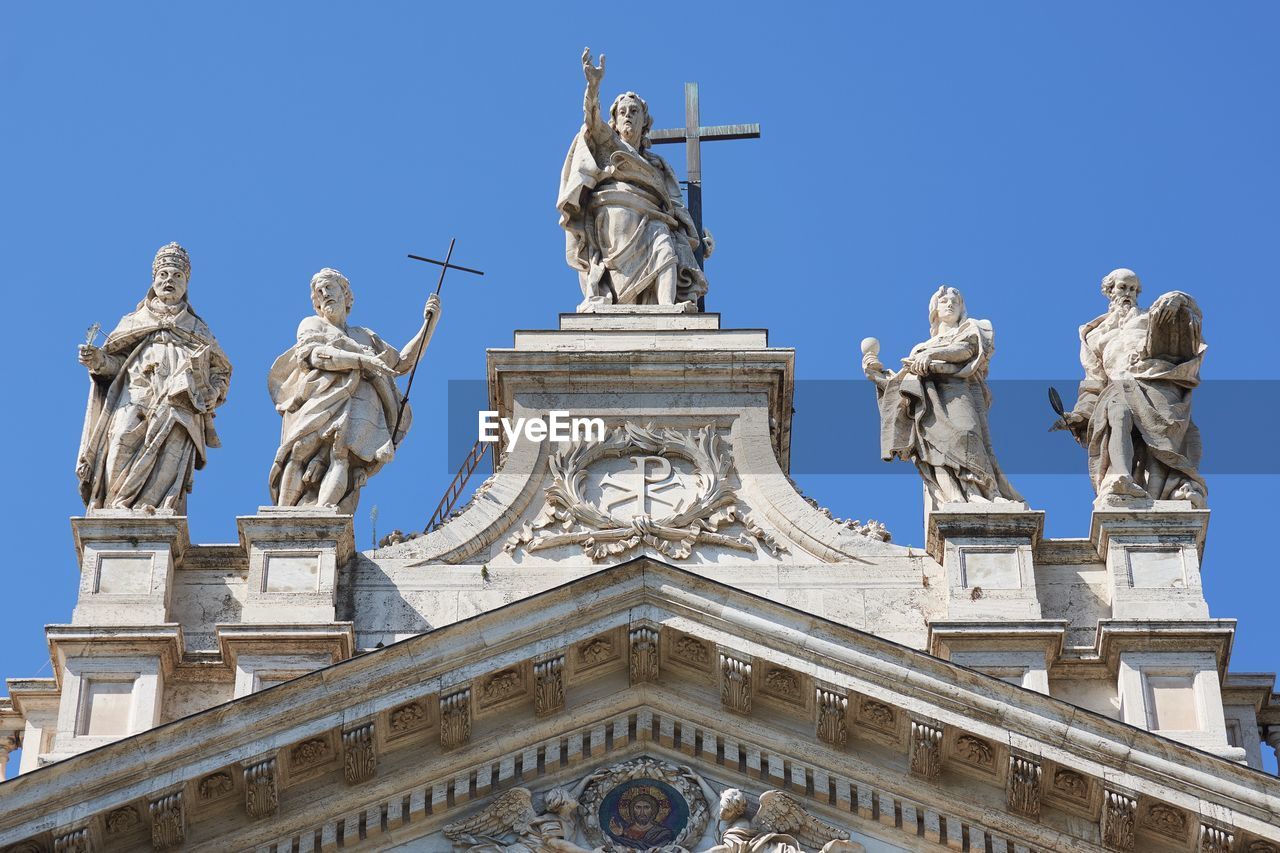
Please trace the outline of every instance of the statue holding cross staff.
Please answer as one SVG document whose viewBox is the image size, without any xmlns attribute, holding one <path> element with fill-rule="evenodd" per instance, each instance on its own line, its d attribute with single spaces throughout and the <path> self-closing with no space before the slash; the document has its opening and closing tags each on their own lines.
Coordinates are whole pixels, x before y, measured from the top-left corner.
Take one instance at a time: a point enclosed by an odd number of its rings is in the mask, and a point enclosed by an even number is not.
<svg viewBox="0 0 1280 853">
<path fill-rule="evenodd" d="M 316 314 L 300 322 L 296 344 L 278 358 L 269 372 L 268 389 L 282 420 L 281 441 L 268 478 L 272 501 L 279 506 L 322 506 L 353 514 L 365 482 L 393 458 L 397 445 L 410 428 L 411 412 L 395 383 L 395 378 L 412 372 L 436 327 L 442 310 L 438 295 L 432 294 L 424 305 L 422 326 L 406 345 L 396 350 L 371 330 L 347 323 L 354 299 L 348 279 L 339 271 L 325 267 L 311 279 L 311 299 Z"/>
</svg>

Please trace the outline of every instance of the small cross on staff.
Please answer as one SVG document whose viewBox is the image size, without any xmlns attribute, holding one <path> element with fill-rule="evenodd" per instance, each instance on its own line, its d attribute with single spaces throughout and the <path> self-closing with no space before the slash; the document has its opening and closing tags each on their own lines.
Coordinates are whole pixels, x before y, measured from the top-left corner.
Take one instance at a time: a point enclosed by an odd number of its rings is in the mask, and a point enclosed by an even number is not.
<svg viewBox="0 0 1280 853">
<path fill-rule="evenodd" d="M 453 250 L 457 239 L 452 237 L 445 261 L 441 261 L 413 254 L 407 254 L 409 258 L 437 265 L 441 267 L 435 294 L 438 295 L 441 291 L 445 275 L 449 269 L 453 269 L 472 274 L 483 276 L 484 272 L 474 269 L 450 263 Z M 399 429 L 422 353 L 425 335 L 419 341 L 405 391 L 399 405 L 394 429 L 392 431 L 393 441 L 399 434 Z"/>
<path fill-rule="evenodd" d="M 686 123 L 684 128 L 667 129 L 651 131 L 650 140 L 654 144 L 686 143 L 688 209 L 697 229 L 700 240 L 705 238 L 702 220 L 702 178 L 700 145 L 702 141 L 760 138 L 760 125 L 756 123 L 700 127 L 699 91 L 697 82 L 685 82 L 685 101 Z M 695 255 L 701 268 L 705 258 L 701 241 Z"/>
</svg>

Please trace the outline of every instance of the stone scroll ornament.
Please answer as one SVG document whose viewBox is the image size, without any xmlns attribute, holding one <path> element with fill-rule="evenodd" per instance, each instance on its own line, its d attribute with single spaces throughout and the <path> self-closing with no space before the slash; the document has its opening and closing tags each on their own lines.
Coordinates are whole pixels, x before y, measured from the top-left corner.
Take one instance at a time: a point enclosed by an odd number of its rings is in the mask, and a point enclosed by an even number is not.
<svg viewBox="0 0 1280 853">
<path fill-rule="evenodd" d="M 591 845 L 608 850 L 692 849 L 702 837 L 710 818 L 710 810 L 698 778 L 690 769 L 647 757 L 642 757 L 598 770 L 585 779 L 578 800 L 582 831 Z"/>
<path fill-rule="evenodd" d="M 624 554 L 645 545 L 673 559 L 686 559 L 699 544 L 750 552 L 759 547 L 776 556 L 786 548 L 739 509 L 736 492 L 728 480 L 734 462 L 728 444 L 710 425 L 694 432 L 626 424 L 610 431 L 603 442 L 576 442 L 553 455 L 550 461 L 551 484 L 546 490 L 546 506 L 532 522 L 524 524 L 503 546 L 508 554 L 522 547 L 531 552 L 567 545 L 578 545 L 594 561 Z M 624 518 L 588 502 L 585 495 L 588 483 L 588 469 L 597 461 L 645 454 L 691 462 L 697 483 L 692 500 L 678 504 L 669 514 L 657 517 L 647 513 Z M 719 532 L 735 522 L 745 527 L 745 533 L 734 536 Z"/>
</svg>

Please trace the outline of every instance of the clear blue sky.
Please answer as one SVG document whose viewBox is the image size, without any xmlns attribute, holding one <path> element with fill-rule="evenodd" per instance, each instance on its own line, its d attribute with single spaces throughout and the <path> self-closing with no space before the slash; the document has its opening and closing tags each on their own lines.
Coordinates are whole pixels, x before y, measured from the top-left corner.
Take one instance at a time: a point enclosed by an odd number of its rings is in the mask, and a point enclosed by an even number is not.
<svg viewBox="0 0 1280 853">
<path fill-rule="evenodd" d="M 646 96 L 659 126 L 682 125 L 682 81 L 701 81 L 704 123 L 761 122 L 764 138 L 705 147 L 706 222 L 717 238 L 709 301 L 728 327 L 768 327 L 773 345 L 795 347 L 801 380 L 850 380 L 803 390 L 795 422 L 808 454 L 847 474 L 801 472 L 802 485 L 840 515 L 884 520 L 903 544 L 922 542 L 919 480 L 882 474 L 864 428 L 874 416 L 870 384 L 858 382 L 857 341 L 875 334 L 893 359 L 925 335 L 927 297 L 944 280 L 963 289 L 972 314 L 992 319 L 998 335 L 993 380 L 1024 380 L 1025 395 L 997 389 L 996 414 L 1035 409 L 1026 429 L 996 432 L 1002 456 L 1077 453 L 1063 434 L 1049 435 L 1042 387 L 1052 380 L 1073 398 L 1079 325 L 1105 309 L 1097 282 L 1112 267 L 1131 266 L 1144 278 L 1144 303 L 1167 289 L 1189 290 L 1204 308 L 1208 380 L 1243 380 L 1230 411 L 1203 414 L 1208 449 L 1232 475 L 1210 472 L 1212 520 L 1203 577 L 1213 615 L 1241 619 L 1232 669 L 1275 670 L 1280 637 L 1270 537 L 1278 470 L 1257 412 L 1275 414 L 1274 302 L 1278 205 L 1280 7 L 1272 3 L 1072 3 L 594 4 L 9 3 L 0 8 L 0 246 L 9 304 L 5 418 L 5 613 L 0 625 L 0 676 L 48 675 L 44 623 L 69 621 L 78 578 L 67 518 L 81 511 L 72 475 L 87 383 L 74 351 L 92 321 L 109 327 L 145 293 L 154 249 L 176 239 L 193 254 L 192 300 L 235 363 L 229 402 L 218 413 L 223 449 L 213 451 L 189 504 L 193 540 L 233 542 L 236 518 L 262 505 L 280 424 L 265 391 L 265 372 L 309 310 L 308 277 L 326 264 L 347 272 L 356 292 L 354 318 L 398 344 L 412 333 L 435 274 L 404 253 L 440 254 L 455 235 L 459 262 L 487 270 L 483 281 L 452 279 L 444 289 L 445 314 L 413 393 L 418 417 L 396 461 L 367 487 L 357 522 L 360 545 L 370 542 L 368 509 L 380 507 L 379 529 L 421 527 L 453 474 L 446 455 L 447 380 L 483 380 L 485 347 L 510 345 L 513 328 L 548 328 L 580 299 L 553 208 L 559 167 L 582 113 L 581 47 L 608 52 L 605 96 L 630 88 Z M 1080 455 L 1074 474 L 1010 473 L 1056 536 L 1086 536 L 1091 496 Z"/>
</svg>

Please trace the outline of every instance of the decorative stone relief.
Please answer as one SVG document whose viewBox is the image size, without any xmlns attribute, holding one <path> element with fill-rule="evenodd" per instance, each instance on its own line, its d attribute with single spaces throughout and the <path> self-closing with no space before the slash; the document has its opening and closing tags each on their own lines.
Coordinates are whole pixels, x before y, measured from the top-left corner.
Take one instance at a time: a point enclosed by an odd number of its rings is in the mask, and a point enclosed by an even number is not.
<svg viewBox="0 0 1280 853">
<path fill-rule="evenodd" d="M 377 758 L 374 724 L 371 722 L 343 732 L 342 739 L 344 758 L 344 779 L 349 784 L 358 784 L 372 778 L 376 772 Z"/>
<path fill-rule="evenodd" d="M 393 734 L 403 734 L 415 729 L 423 727 L 427 724 L 427 709 L 423 703 L 415 701 L 405 704 L 391 711 L 389 718 L 389 725 Z"/>
<path fill-rule="evenodd" d="M 896 715 L 894 709 L 884 703 L 868 698 L 863 698 L 859 705 L 858 716 L 859 720 L 882 730 L 891 731 L 896 727 Z"/>
<path fill-rule="evenodd" d="M 150 802 L 149 809 L 152 823 L 151 828 L 153 848 L 158 851 L 180 848 L 185 842 L 185 810 L 183 792 L 180 790 Z"/>
<path fill-rule="evenodd" d="M 1123 853 L 1134 850 L 1134 834 L 1136 818 L 1137 802 L 1134 798 L 1118 792 L 1105 790 L 1101 828 L 1103 844 L 1109 849 Z"/>
<path fill-rule="evenodd" d="M 1231 853 L 1234 840 L 1234 835 L 1229 830 L 1201 823 L 1198 849 L 1199 853 Z"/>
<path fill-rule="evenodd" d="M 250 818 L 262 818 L 275 815 L 278 809 L 277 764 L 275 757 L 252 765 L 244 770 L 245 798 L 246 812 Z"/>
<path fill-rule="evenodd" d="M 740 713 L 750 713 L 752 707 L 751 682 L 752 664 L 722 653 L 720 657 L 721 679 L 721 701 L 724 706 Z"/>
<path fill-rule="evenodd" d="M 862 851 L 862 846 L 848 841 L 849 833 L 809 813 L 798 800 L 781 791 L 769 790 L 760 795 L 759 806 L 754 817 L 748 819 L 747 814 L 749 804 L 744 792 L 731 787 L 722 793 L 719 805 L 718 826 L 725 826 L 720 843 L 710 848 L 708 853 L 739 853 L 743 851 L 767 851 L 771 853 L 802 853 L 801 847 L 794 846 L 797 840 L 803 847 L 828 853 Z"/>
<path fill-rule="evenodd" d="M 616 657 L 614 645 L 610 638 L 606 636 L 600 636 L 587 641 L 578 647 L 577 655 L 579 664 L 589 667 L 603 663 Z"/>
<path fill-rule="evenodd" d="M 823 742 L 839 747 L 844 747 L 847 742 L 848 734 L 846 718 L 848 701 L 844 694 L 817 687 L 816 692 L 816 702 L 818 711 L 817 736 Z"/>
<path fill-rule="evenodd" d="M 576 836 L 576 815 L 579 805 L 565 788 L 556 787 L 547 792 L 543 812 L 534 810 L 532 793 L 527 788 L 519 787 L 503 793 L 478 813 L 446 825 L 441 833 L 454 844 L 454 849 L 468 851 L 527 850 L 588 851 L 570 842 Z"/>
<path fill-rule="evenodd" d="M 513 697 L 523 689 L 523 680 L 519 671 L 515 669 L 509 669 L 497 673 L 484 680 L 481 692 L 481 700 L 484 705 L 491 705 Z"/>
<path fill-rule="evenodd" d="M 1280 853 L 1280 848 L 1270 842 L 1263 840 L 1254 840 L 1249 843 L 1246 849 L 1248 853 Z"/>
<path fill-rule="evenodd" d="M 735 491 L 729 482 L 733 458 L 726 441 L 711 425 L 694 432 L 625 424 L 610 431 L 603 442 L 576 442 L 554 453 L 549 464 L 552 481 L 546 490 L 546 506 L 536 519 L 512 535 L 503 548 L 510 554 L 522 547 L 529 552 L 575 544 L 594 561 L 620 556 L 645 545 L 672 559 L 686 559 L 699 544 L 753 552 L 759 547 L 776 556 L 786 549 L 741 512 Z M 735 537 L 718 531 L 736 523 L 747 531 Z M 632 467 L 608 471 L 610 460 L 627 459 Z M 554 526 L 559 532 L 542 532 Z"/>
<path fill-rule="evenodd" d="M 440 699 L 440 742 L 443 749 L 451 749 L 465 744 L 471 737 L 470 690 L 465 689 Z"/>
<path fill-rule="evenodd" d="M 942 764 L 941 757 L 942 727 L 912 719 L 910 734 L 910 772 L 931 780 L 940 775 Z"/>
<path fill-rule="evenodd" d="M 534 695 L 535 715 L 544 716 L 563 710 L 565 703 L 564 668 L 564 656 L 559 656 L 533 665 L 534 681 Z"/>
<path fill-rule="evenodd" d="M 956 739 L 956 755 L 966 762 L 974 766 L 985 769 L 994 769 L 994 753 L 990 744 L 986 741 L 970 735 L 962 735 Z"/>
<path fill-rule="evenodd" d="M 653 682 L 658 681 L 660 670 L 659 647 L 659 635 L 656 629 L 642 626 L 631 630 L 629 636 L 630 645 L 629 666 L 630 679 L 632 683 Z"/>
<path fill-rule="evenodd" d="M 92 844 L 88 828 L 79 828 L 55 837 L 53 843 L 54 853 L 92 853 Z"/>
<path fill-rule="evenodd" d="M 1061 796 L 1082 801 L 1088 798 L 1088 782 L 1086 778 L 1077 772 L 1060 767 L 1055 769 L 1052 784 L 1053 790 Z"/>
<path fill-rule="evenodd" d="M 711 816 L 701 780 L 690 770 L 648 757 L 642 757 L 597 770 L 585 779 L 579 798 L 579 814 L 584 834 L 592 847 L 602 847 L 646 850 L 652 848 L 670 849 L 676 847 L 692 849 L 704 832 Z"/>
<path fill-rule="evenodd" d="M 132 806 L 126 806 L 114 810 L 108 814 L 105 820 L 105 827 L 108 835 L 120 835 L 128 832 L 140 824 L 141 818 L 137 809 Z"/>
<path fill-rule="evenodd" d="M 206 801 L 215 799 L 231 793 L 234 788 L 234 783 L 230 773 L 218 772 L 205 777 L 199 782 L 198 789 L 200 798 Z"/>
<path fill-rule="evenodd" d="M 294 747 L 290 753 L 291 766 L 296 769 L 304 769 L 320 763 L 329 758 L 330 748 L 329 740 L 323 737 L 317 737 L 306 740 Z"/>
<path fill-rule="evenodd" d="M 1182 811 L 1162 803 L 1154 803 L 1147 807 L 1143 821 L 1143 825 L 1175 839 L 1183 839 L 1187 832 L 1187 817 Z"/>
<path fill-rule="evenodd" d="M 766 672 L 763 680 L 765 691 L 774 696 L 793 702 L 802 702 L 801 682 L 800 677 L 790 670 L 778 667 L 773 667 Z"/>
<path fill-rule="evenodd" d="M 1009 810 L 1037 821 L 1040 815 L 1041 801 L 1041 782 L 1042 770 L 1040 764 L 1031 759 L 1011 754 L 1007 787 L 1007 802 Z"/>
<path fill-rule="evenodd" d="M 707 644 L 691 636 L 681 636 L 673 645 L 672 656 L 700 668 L 707 668 L 711 660 L 711 652 Z"/>
</svg>

